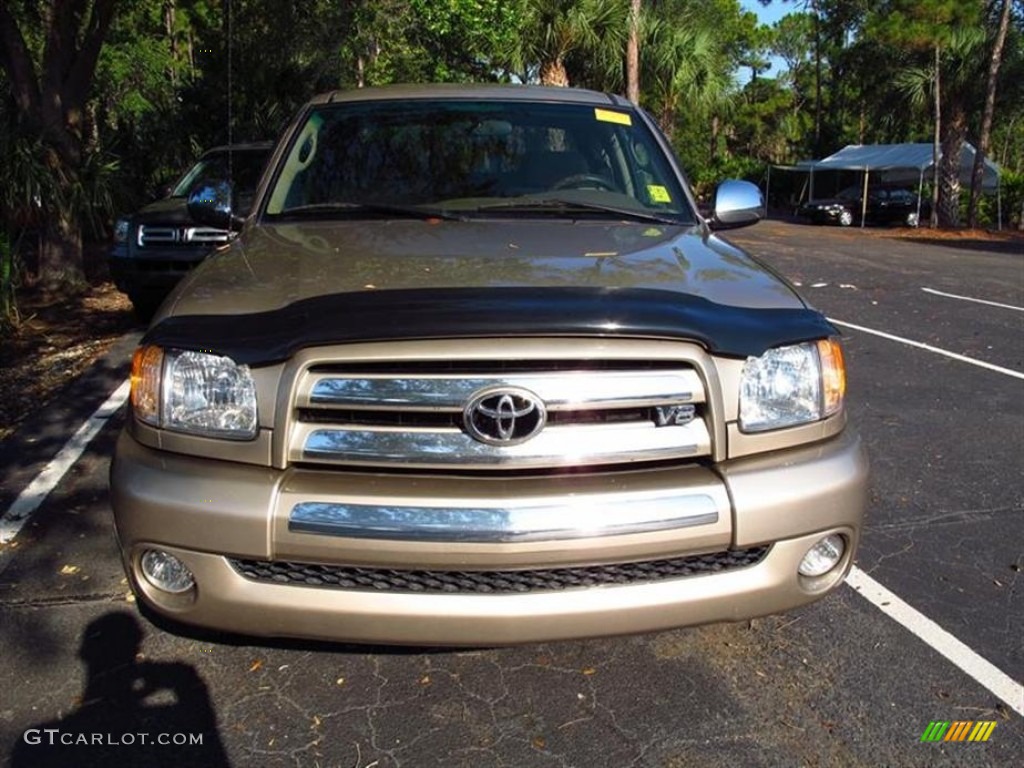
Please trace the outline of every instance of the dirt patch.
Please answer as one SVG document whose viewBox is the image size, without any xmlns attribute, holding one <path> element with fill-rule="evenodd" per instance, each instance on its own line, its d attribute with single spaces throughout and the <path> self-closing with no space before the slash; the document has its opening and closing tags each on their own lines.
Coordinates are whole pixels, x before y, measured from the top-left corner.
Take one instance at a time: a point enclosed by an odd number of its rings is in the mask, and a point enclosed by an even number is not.
<svg viewBox="0 0 1024 768">
<path fill-rule="evenodd" d="M 1018 244 L 1024 254 L 1024 231 L 1009 229 L 1000 230 L 988 229 L 934 229 L 924 226 L 914 228 L 910 227 L 875 225 L 869 224 L 862 228 L 857 225 L 845 228 L 832 225 L 814 225 L 804 219 L 783 216 L 778 218 L 774 216 L 767 221 L 785 222 L 812 228 L 816 226 L 825 228 L 831 233 L 856 237 L 866 237 L 900 239 L 909 239 L 914 241 L 953 244 L 964 242 L 978 242 L 1012 244 Z"/>
<path fill-rule="evenodd" d="M 939 230 L 924 228 L 867 228 L 847 231 L 855 237 L 869 236 L 878 238 L 895 239 L 930 246 L 952 248 L 964 250 L 1024 256 L 1024 232 L 1010 231 L 997 231 L 977 229 Z"/>
<path fill-rule="evenodd" d="M 936 230 L 923 228 L 897 228 L 870 230 L 865 230 L 885 237 L 898 238 L 905 238 L 922 241 L 949 242 L 974 241 L 998 243 L 1018 243 L 1024 249 L 1024 232 L 1010 231 L 1005 230 L 999 231 L 975 229 Z"/>
<path fill-rule="evenodd" d="M 0 336 L 0 440 L 9 436 L 26 416 L 49 403 L 65 385 L 85 371 L 94 360 L 106 352 L 117 338 L 138 325 L 127 297 L 116 290 L 111 282 L 101 282 L 77 297 L 56 301 L 44 299 L 36 292 L 22 291 L 18 297 L 21 321 L 18 327 Z"/>
</svg>

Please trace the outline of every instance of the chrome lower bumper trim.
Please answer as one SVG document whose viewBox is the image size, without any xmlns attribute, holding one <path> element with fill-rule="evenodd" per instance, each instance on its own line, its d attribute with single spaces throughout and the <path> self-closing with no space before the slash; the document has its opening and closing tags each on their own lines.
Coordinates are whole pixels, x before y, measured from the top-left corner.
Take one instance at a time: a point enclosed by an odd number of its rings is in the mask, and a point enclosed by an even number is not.
<svg viewBox="0 0 1024 768">
<path fill-rule="evenodd" d="M 291 509 L 288 526 L 290 531 L 345 537 L 396 540 L 489 543 L 571 539 L 645 533 L 717 523 L 720 511 L 711 495 L 696 494 L 666 494 L 624 499 L 569 499 L 565 502 L 517 507 L 434 507 L 394 506 L 317 502 L 301 502 Z"/>
</svg>

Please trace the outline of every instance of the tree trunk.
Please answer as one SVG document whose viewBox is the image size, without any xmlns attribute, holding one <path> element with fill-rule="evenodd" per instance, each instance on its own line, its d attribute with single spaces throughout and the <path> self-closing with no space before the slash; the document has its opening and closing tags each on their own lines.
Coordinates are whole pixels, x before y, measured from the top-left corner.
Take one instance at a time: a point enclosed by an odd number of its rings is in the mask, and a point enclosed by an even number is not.
<svg viewBox="0 0 1024 768">
<path fill-rule="evenodd" d="M 46 289 L 55 291 L 80 287 L 84 277 L 81 244 L 81 225 L 71 202 L 83 163 L 88 138 L 82 125 L 89 93 L 104 40 L 113 18 L 116 0 L 93 0 L 93 2 L 54 2 L 46 4 L 42 29 L 33 29 L 32 35 L 45 40 L 38 62 L 34 59 L 17 20 L 5 2 L 0 2 L 0 65 L 5 71 L 14 103 L 25 124 L 36 131 L 47 146 L 47 165 L 60 181 L 63 202 L 44 200 L 49 223 L 41 239 L 39 259 L 39 279 Z"/>
<path fill-rule="evenodd" d="M 641 6 L 641 0 L 631 0 L 630 25 L 627 46 L 626 68 L 627 80 L 627 98 L 633 103 L 638 105 L 640 96 L 639 75 L 639 22 Z"/>
<path fill-rule="evenodd" d="M 930 222 L 931 228 L 937 228 L 939 223 L 940 152 L 941 154 L 940 135 L 942 125 L 941 116 L 941 101 L 940 78 L 941 55 L 939 45 L 936 45 L 934 53 L 934 110 L 935 118 L 933 140 L 933 176 L 932 199 Z"/>
<path fill-rule="evenodd" d="M 553 60 L 543 62 L 540 67 L 539 74 L 540 84 L 548 86 L 569 87 L 569 80 L 567 71 L 563 59 L 560 57 Z"/>
<path fill-rule="evenodd" d="M 659 127 L 671 144 L 674 135 L 676 120 L 676 109 L 668 104 L 664 105 L 659 114 L 658 121 Z"/>
<path fill-rule="evenodd" d="M 814 157 L 821 158 L 821 148 L 822 72 L 821 39 L 821 34 L 820 30 L 821 22 L 819 10 L 816 2 L 812 0 L 811 7 L 814 17 L 813 29 L 814 33 L 815 79 L 815 102 L 814 125 Z"/>
<path fill-rule="evenodd" d="M 995 99 L 999 72 L 1010 15 L 1010 0 L 1003 0 L 1000 23 L 993 49 L 988 75 L 985 106 L 972 172 L 970 195 L 968 210 L 968 228 L 977 228 L 977 209 L 983 184 L 984 172 L 984 162 L 989 150 L 991 131 L 995 108 Z"/>
<path fill-rule="evenodd" d="M 961 108 L 956 107 L 946 119 L 942 144 L 942 156 L 940 162 L 940 175 L 938 209 L 939 227 L 958 227 L 960 223 L 960 159 L 966 138 L 967 116 Z"/>
<path fill-rule="evenodd" d="M 40 239 L 39 266 L 38 272 L 43 291 L 53 294 L 63 294 L 80 290 L 84 283 L 84 267 L 82 253 L 82 236 L 80 222 L 76 216 L 66 211 L 54 211 Z"/>
<path fill-rule="evenodd" d="M 168 40 L 171 57 L 171 63 L 168 74 L 173 88 L 177 88 L 177 78 L 176 68 L 178 56 L 178 49 L 175 31 L 175 8 L 173 2 L 165 2 L 164 9 L 164 19 L 165 31 Z"/>
<path fill-rule="evenodd" d="M 720 126 L 720 119 L 718 115 L 711 116 L 711 126 L 709 152 L 709 160 L 713 164 L 717 157 L 719 144 Z"/>
</svg>

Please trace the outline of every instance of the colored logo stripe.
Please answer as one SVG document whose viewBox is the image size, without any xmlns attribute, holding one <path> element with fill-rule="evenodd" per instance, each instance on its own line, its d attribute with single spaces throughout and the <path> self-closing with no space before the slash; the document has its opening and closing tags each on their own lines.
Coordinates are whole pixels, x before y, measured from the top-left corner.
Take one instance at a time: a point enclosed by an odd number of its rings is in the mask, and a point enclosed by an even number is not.
<svg viewBox="0 0 1024 768">
<path fill-rule="evenodd" d="M 959 742 L 965 741 L 983 742 L 989 739 L 996 725 L 996 721 L 937 721 L 931 721 L 920 738 L 922 742 L 954 741 Z"/>
<path fill-rule="evenodd" d="M 950 721 L 932 721 L 921 736 L 921 741 L 928 742 L 938 741 L 942 739 L 950 725 Z"/>
<path fill-rule="evenodd" d="M 947 741 L 963 741 L 967 735 L 971 726 L 973 725 L 973 721 L 954 721 L 951 726 L 944 740 Z"/>
<path fill-rule="evenodd" d="M 996 726 L 996 721 L 979 721 L 970 735 L 968 739 L 970 741 L 987 741 Z"/>
</svg>

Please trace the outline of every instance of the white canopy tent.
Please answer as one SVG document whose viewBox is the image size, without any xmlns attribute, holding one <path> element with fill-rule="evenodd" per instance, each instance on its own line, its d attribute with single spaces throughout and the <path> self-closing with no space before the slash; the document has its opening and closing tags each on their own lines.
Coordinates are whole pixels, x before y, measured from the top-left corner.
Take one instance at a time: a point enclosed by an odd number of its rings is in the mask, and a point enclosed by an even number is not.
<svg viewBox="0 0 1024 768">
<path fill-rule="evenodd" d="M 870 173 L 876 173 L 882 183 L 893 184 L 917 182 L 920 214 L 920 198 L 925 178 L 934 172 L 933 159 L 933 145 L 929 143 L 906 143 L 881 145 L 849 145 L 832 155 L 821 160 L 804 161 L 794 166 L 775 166 L 787 170 L 809 172 L 808 199 L 814 200 L 814 172 L 843 170 L 863 172 L 864 183 L 861 223 L 863 227 L 865 217 Z M 985 158 L 982 188 L 997 191 L 997 213 L 999 230 L 1002 224 L 1000 173 L 998 165 Z M 965 143 L 960 158 L 960 180 L 966 186 L 970 185 L 976 151 L 972 145 Z"/>
</svg>

